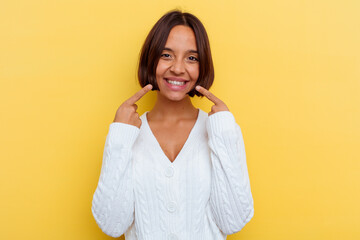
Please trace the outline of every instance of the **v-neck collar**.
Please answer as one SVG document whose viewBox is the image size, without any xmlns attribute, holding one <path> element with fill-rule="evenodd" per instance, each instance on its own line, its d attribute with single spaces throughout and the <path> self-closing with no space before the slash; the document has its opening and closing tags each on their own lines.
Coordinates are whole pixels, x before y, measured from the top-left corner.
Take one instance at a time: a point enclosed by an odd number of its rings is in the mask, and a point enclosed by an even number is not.
<svg viewBox="0 0 360 240">
<path fill-rule="evenodd" d="M 147 115 L 148 111 L 147 111 L 143 114 L 142 121 L 143 119 L 142 124 L 144 124 L 144 127 L 150 136 L 150 137 L 156 146 L 157 150 L 161 153 L 162 157 L 161 158 L 165 163 L 168 167 L 169 165 L 174 166 L 180 163 L 177 162 L 183 158 L 182 156 L 188 151 L 189 147 L 190 144 L 191 146 L 192 139 L 196 137 L 196 133 L 199 128 L 200 120 L 202 116 L 203 113 L 201 109 L 198 109 L 198 115 L 196 121 L 189 134 L 185 142 L 180 151 L 173 162 L 171 162 L 169 158 L 166 155 L 152 131 L 150 127 L 147 119 Z"/>
</svg>

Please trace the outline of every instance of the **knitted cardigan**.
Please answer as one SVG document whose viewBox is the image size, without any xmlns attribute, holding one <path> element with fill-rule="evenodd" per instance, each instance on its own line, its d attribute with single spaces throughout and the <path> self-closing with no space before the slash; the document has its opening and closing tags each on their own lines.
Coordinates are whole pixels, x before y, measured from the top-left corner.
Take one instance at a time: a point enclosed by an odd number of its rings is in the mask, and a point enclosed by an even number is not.
<svg viewBox="0 0 360 240">
<path fill-rule="evenodd" d="M 174 161 L 170 161 L 161 148 L 150 128 L 147 121 L 147 111 L 140 117 L 142 124 L 140 129 L 132 125 L 116 122 L 111 123 L 105 143 L 102 166 L 98 184 L 92 199 L 92 213 L 98 225 L 104 233 L 113 237 L 118 237 L 125 234 L 126 240 L 161 240 L 165 239 L 182 240 L 215 240 L 226 239 L 226 235 L 240 231 L 250 220 L 254 215 L 253 203 L 246 161 L 245 148 L 242 133 L 231 112 L 223 111 L 210 115 L 199 109 L 198 117 L 183 147 Z"/>
</svg>

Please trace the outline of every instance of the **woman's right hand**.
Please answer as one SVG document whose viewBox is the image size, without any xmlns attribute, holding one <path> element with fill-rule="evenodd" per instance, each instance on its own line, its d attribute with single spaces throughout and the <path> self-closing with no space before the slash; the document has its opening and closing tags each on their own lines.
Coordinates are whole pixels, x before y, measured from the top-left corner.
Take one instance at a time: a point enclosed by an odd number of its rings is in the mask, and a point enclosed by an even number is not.
<svg viewBox="0 0 360 240">
<path fill-rule="evenodd" d="M 148 92 L 152 89 L 152 85 L 148 84 L 135 94 L 127 100 L 121 104 L 119 108 L 118 108 L 113 122 L 119 122 L 129 124 L 138 127 L 139 129 L 142 123 L 140 119 L 139 115 L 136 111 L 138 107 L 135 103 L 139 100 Z"/>
</svg>

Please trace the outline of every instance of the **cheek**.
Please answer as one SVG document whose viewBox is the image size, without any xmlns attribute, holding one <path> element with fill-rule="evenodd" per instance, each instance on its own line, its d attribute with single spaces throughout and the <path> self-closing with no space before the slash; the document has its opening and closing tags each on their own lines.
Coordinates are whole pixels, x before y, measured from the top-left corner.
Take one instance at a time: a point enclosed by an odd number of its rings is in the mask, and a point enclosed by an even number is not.
<svg viewBox="0 0 360 240">
<path fill-rule="evenodd" d="M 166 71 L 168 67 L 167 65 L 160 60 L 157 66 L 156 71 L 156 76 L 159 76 L 163 75 Z"/>
<path fill-rule="evenodd" d="M 190 70 L 189 72 L 191 76 L 191 77 L 193 80 L 197 80 L 199 76 L 199 66 L 197 65 L 198 66 L 193 66 Z"/>
<path fill-rule="evenodd" d="M 160 75 L 161 73 L 160 74 L 161 70 L 159 65 L 157 65 L 156 72 L 156 76 Z"/>
</svg>

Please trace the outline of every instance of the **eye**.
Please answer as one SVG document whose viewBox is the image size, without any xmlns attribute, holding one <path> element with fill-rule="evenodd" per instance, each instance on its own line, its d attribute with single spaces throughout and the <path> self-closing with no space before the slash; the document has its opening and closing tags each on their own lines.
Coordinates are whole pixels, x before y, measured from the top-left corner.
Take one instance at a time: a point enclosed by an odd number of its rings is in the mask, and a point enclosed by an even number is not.
<svg viewBox="0 0 360 240">
<path fill-rule="evenodd" d="M 197 57 L 191 56 L 190 55 L 189 60 L 194 61 L 200 61 L 196 58 Z"/>
<path fill-rule="evenodd" d="M 169 58 L 171 57 L 171 55 L 167 53 L 164 53 L 160 55 L 162 56 L 160 57 Z"/>
</svg>

